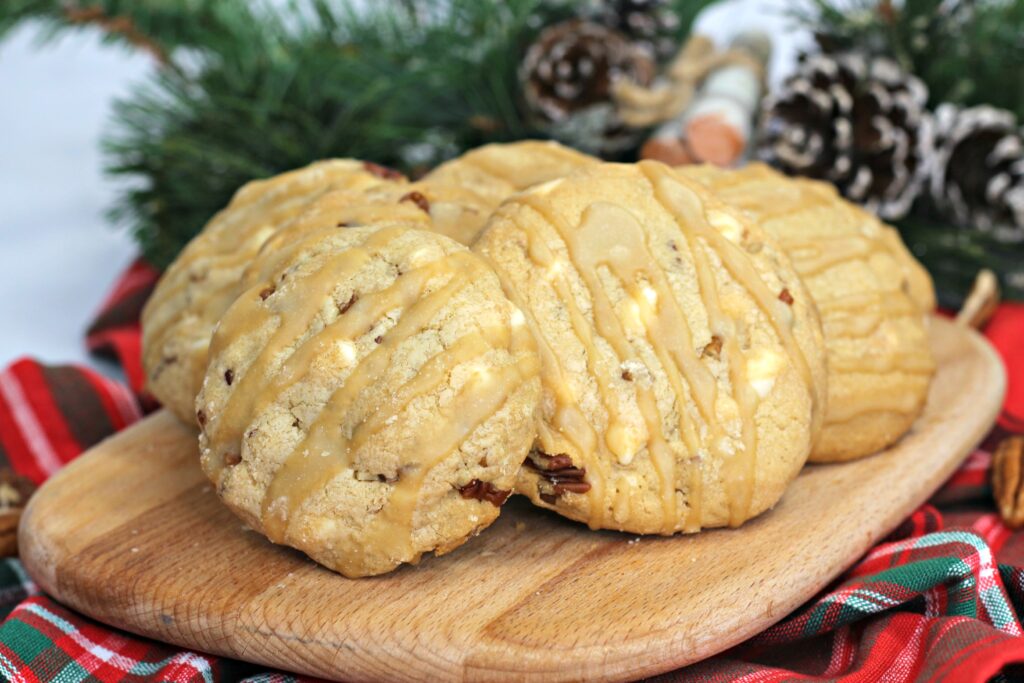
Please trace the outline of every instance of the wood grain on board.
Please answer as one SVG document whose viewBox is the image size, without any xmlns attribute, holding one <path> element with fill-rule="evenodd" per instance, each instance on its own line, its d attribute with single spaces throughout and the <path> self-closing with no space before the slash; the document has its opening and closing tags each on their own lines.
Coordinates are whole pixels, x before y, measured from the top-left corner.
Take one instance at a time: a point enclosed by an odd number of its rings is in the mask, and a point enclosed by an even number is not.
<svg viewBox="0 0 1024 683">
<path fill-rule="evenodd" d="M 319 676 L 349 680 L 461 679 L 466 680 L 625 680 L 671 670 L 715 654 L 768 627 L 814 595 L 915 509 L 949 476 L 990 427 L 1003 399 L 1005 380 L 1000 361 L 979 335 L 935 318 L 931 336 L 939 367 L 925 412 L 910 434 L 889 450 L 857 462 L 807 467 L 774 510 L 739 528 L 664 539 L 593 531 L 512 499 L 496 524 L 455 552 L 377 578 L 349 580 L 321 568 L 297 552 L 269 544 L 222 507 L 198 468 L 195 433 L 163 411 L 95 447 L 54 476 L 32 499 L 19 530 L 22 558 L 31 576 L 57 600 L 111 625 L 183 646 Z"/>
</svg>

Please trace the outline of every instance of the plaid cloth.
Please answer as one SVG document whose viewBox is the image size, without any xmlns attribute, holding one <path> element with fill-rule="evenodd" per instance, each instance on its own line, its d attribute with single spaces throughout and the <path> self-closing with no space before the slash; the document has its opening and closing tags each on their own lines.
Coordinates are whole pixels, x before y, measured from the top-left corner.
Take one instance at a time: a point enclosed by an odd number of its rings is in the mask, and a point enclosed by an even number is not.
<svg viewBox="0 0 1024 683">
<path fill-rule="evenodd" d="M 988 482 L 992 445 L 1008 431 L 1024 431 L 1024 304 L 1003 304 L 985 332 L 1002 355 L 1010 373 L 1009 396 L 993 434 L 932 499 L 820 595 L 770 629 L 719 656 L 658 678 L 663 681 L 844 681 L 1024 681 L 1024 532 L 1012 533 L 995 514 Z M 158 273 L 138 262 L 122 276 L 87 335 L 89 349 L 121 363 L 131 389 L 82 367 L 45 366 L 27 358 L 16 362 L 0 374 L 0 455 L 15 471 L 39 483 L 86 448 L 156 407 L 151 398 L 140 394 L 143 381 L 140 365 L 138 315 Z M 0 560 L 0 674 L 12 681 L 243 681 L 264 683 L 309 680 L 197 652 L 189 652 L 112 629 L 69 610 L 39 592 L 16 559 Z"/>
</svg>

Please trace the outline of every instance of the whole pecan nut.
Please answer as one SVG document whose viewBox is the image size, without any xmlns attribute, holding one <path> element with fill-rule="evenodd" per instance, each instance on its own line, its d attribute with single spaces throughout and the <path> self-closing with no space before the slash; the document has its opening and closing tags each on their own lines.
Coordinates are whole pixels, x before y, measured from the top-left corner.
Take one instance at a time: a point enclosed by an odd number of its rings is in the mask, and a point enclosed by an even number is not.
<svg viewBox="0 0 1024 683">
<path fill-rule="evenodd" d="M 17 474 L 7 467 L 1 467 L 0 472 L 0 557 L 9 557 L 17 555 L 17 530 L 21 515 L 30 497 L 35 492 L 35 485 L 25 477 Z"/>
<path fill-rule="evenodd" d="M 1000 514 L 1005 523 L 1012 528 L 1024 527 L 1024 435 L 1004 438 L 997 447 L 993 456 L 992 481 L 995 500 Z"/>
</svg>

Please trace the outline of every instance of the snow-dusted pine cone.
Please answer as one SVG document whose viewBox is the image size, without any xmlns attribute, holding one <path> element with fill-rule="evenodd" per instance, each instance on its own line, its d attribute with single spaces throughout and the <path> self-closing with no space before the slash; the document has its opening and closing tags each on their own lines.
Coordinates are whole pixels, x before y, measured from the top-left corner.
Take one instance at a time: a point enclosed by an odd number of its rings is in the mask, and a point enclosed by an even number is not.
<svg viewBox="0 0 1024 683">
<path fill-rule="evenodd" d="M 664 61 L 675 55 L 680 48 L 679 37 L 680 17 L 667 0 L 603 0 L 595 13 L 595 20 L 606 26 L 619 32 L 654 59 Z"/>
<path fill-rule="evenodd" d="M 932 151 L 931 120 L 925 108 L 928 88 L 917 78 L 901 70 L 892 60 L 847 53 L 839 55 L 817 54 L 803 57 L 796 73 L 765 99 L 758 156 L 787 173 L 825 179 L 834 183 L 845 196 L 889 220 L 905 216 L 922 188 L 924 161 Z"/>
<path fill-rule="evenodd" d="M 1003 241 L 1024 242 L 1024 132 L 1012 112 L 987 106 L 979 106 L 963 109 L 951 104 L 939 106 L 935 116 L 935 151 L 929 171 L 929 192 L 936 206 L 959 224 L 987 231 Z"/>
<path fill-rule="evenodd" d="M 520 72 L 524 100 L 541 127 L 558 139 L 589 152 L 598 153 L 615 153 L 636 143 L 636 132 L 625 128 L 619 119 L 612 98 L 613 84 L 621 79 L 628 79 L 642 85 L 648 85 L 655 75 L 655 63 L 620 33 L 595 23 L 578 19 L 572 19 L 546 28 L 528 49 L 521 65 Z"/>
</svg>

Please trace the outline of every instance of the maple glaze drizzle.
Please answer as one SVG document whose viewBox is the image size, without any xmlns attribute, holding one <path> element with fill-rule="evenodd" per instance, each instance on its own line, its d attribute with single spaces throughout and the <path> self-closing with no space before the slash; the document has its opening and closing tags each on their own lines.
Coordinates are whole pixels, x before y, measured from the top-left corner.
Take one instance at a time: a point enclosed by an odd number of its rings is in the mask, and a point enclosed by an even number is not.
<svg viewBox="0 0 1024 683">
<path fill-rule="evenodd" d="M 540 376 L 543 387 L 555 398 L 556 410 L 552 420 L 557 430 L 552 430 L 545 421 L 537 421 L 538 439 L 548 450 L 559 453 L 568 450 L 579 453 L 592 453 L 603 444 L 590 422 L 580 409 L 576 398 L 572 393 L 566 373 L 530 307 L 523 302 L 509 276 L 500 268 L 494 268 L 504 291 L 523 314 L 535 341 L 541 366 L 545 369 Z M 604 512 L 603 506 L 605 481 L 603 477 L 592 477 L 589 499 L 591 506 L 588 522 L 592 528 L 600 528 Z M 603 464 L 588 462 L 588 466 L 597 469 Z M 539 246 L 538 253 L 548 254 L 547 258 L 553 258 Z M 531 235 L 524 233 L 524 237 L 532 243 Z M 562 441 L 566 441 L 570 444 L 567 448 Z"/>
<path fill-rule="evenodd" d="M 467 252 L 457 252 L 401 273 L 387 288 L 363 294 L 334 320 L 310 337 L 301 338 L 339 283 L 353 277 L 405 230 L 397 227 L 376 229 L 361 245 L 332 254 L 312 273 L 295 276 L 285 309 L 270 310 L 252 288 L 224 319 L 217 337 L 229 340 L 253 333 L 276 317 L 280 323 L 254 362 L 242 372 L 219 417 L 207 425 L 207 434 L 220 452 L 237 452 L 247 419 L 261 412 L 284 391 L 307 376 L 322 350 L 341 344 L 351 344 L 371 331 L 388 312 L 401 311 L 400 316 L 365 356 L 359 359 L 313 420 L 299 444 L 285 458 L 268 485 L 261 507 L 265 534 L 274 542 L 285 542 L 302 505 L 353 464 L 360 450 L 418 398 L 432 393 L 449 380 L 453 369 L 497 349 L 508 349 L 515 362 L 491 370 L 481 363 L 411 447 L 402 450 L 413 457 L 388 482 L 388 501 L 370 523 L 362 542 L 381 549 L 385 556 L 399 559 L 414 556 L 411 533 L 421 487 L 435 466 L 450 456 L 474 430 L 502 408 L 523 382 L 537 373 L 533 342 L 524 326 L 479 326 L 424 362 L 413 378 L 387 392 L 369 392 L 392 364 L 401 343 L 424 330 L 460 290 L 488 273 L 480 259 Z M 359 572 L 355 563 L 338 567 L 349 574 Z M 281 362 L 276 361 L 298 342 L 297 348 Z M 350 425 L 354 413 L 364 417 Z M 210 352 L 215 359 L 221 350 L 215 347 Z M 225 463 L 214 463 L 214 469 L 225 467 Z M 312 236 L 313 241 L 330 232 Z"/>
<path fill-rule="evenodd" d="M 312 177 L 303 182 L 294 184 L 299 188 L 289 187 L 277 192 L 266 192 L 238 205 L 233 202 L 218 214 L 196 239 L 189 244 L 169 270 L 164 280 L 154 293 L 156 302 L 167 301 L 182 296 L 192 283 L 191 277 L 197 267 L 207 270 L 237 270 L 245 268 L 264 241 L 274 229 L 297 216 L 313 201 L 326 192 L 326 188 L 311 192 Z M 168 311 L 164 319 L 152 321 L 151 334 L 160 339 L 177 320 L 178 310 Z M 229 278 L 223 284 L 203 294 L 210 298 L 223 299 L 224 292 L 234 293 L 237 280 Z M 190 302 L 202 306 L 195 314 L 205 318 L 212 312 L 218 315 L 224 310 L 218 310 L 206 299 Z M 352 169 L 327 176 L 335 183 L 357 174 Z M 296 191 L 300 193 L 281 201 L 281 195 Z M 158 305 L 154 311 L 164 308 Z"/>
<path fill-rule="evenodd" d="M 598 202 L 587 207 L 577 229 L 567 225 L 542 200 L 528 194 L 509 200 L 529 206 L 553 228 L 566 246 L 570 262 L 588 292 L 592 308 L 592 325 L 579 307 L 553 253 L 541 239 L 527 231 L 528 256 L 536 266 L 549 272 L 548 280 L 566 309 L 573 331 L 585 349 L 589 374 L 593 377 L 608 420 L 602 439 L 581 410 L 562 378 L 564 371 L 554 353 L 539 334 L 545 385 L 557 401 L 551 422 L 558 435 L 542 424 L 541 441 L 546 447 L 559 436 L 569 439 L 586 461 L 592 527 L 602 526 L 613 460 L 626 464 L 643 445 L 659 480 L 663 533 L 701 528 L 703 471 L 699 457 L 691 457 L 682 463 L 669 445 L 652 389 L 632 382 L 635 399 L 647 431 L 645 444 L 631 444 L 611 378 L 624 361 L 639 361 L 630 336 L 598 275 L 603 268 L 618 281 L 627 295 L 625 305 L 635 304 L 642 320 L 643 338 L 664 370 L 679 409 L 679 436 L 692 456 L 706 450 L 725 462 L 724 481 L 732 525 L 748 519 L 755 485 L 756 426 L 753 417 L 760 399 L 747 380 L 745 360 L 736 338 L 733 321 L 720 309 L 712 267 L 697 237 L 716 250 L 735 279 L 750 293 L 777 330 L 780 341 L 803 371 L 812 398 L 815 394 L 809 367 L 793 338 L 778 303 L 752 268 L 743 266 L 741 253 L 722 254 L 722 250 L 737 249 L 708 224 L 699 198 L 679 183 L 667 193 L 658 167 L 644 169 L 656 195 L 675 220 L 692 256 L 712 334 L 723 340 L 722 357 L 728 365 L 734 400 L 742 413 L 742 449 L 736 453 L 725 453 L 725 431 L 716 415 L 717 385 L 715 377 L 700 359 L 685 317 L 663 271 L 647 243 L 644 228 L 630 212 L 614 204 Z M 708 432 L 703 437 L 684 411 L 690 395 Z M 688 510 L 683 518 L 677 508 L 676 483 L 686 482 Z M 610 361 L 596 349 L 595 331 L 614 351 Z M 627 512 L 630 504 L 619 494 L 611 501 L 613 510 Z"/>
<path fill-rule="evenodd" d="M 777 238 L 802 278 L 811 280 L 831 269 L 856 260 L 867 262 L 876 255 L 887 255 L 894 260 L 911 287 L 923 288 L 914 263 L 898 252 L 902 245 L 890 229 L 844 205 L 838 196 L 800 181 L 776 179 L 774 173 L 758 167 L 732 174 L 715 173 L 708 177 L 711 187 L 723 193 L 728 200 L 752 213 L 760 225 Z M 921 304 L 908 293 L 900 290 L 867 292 L 863 294 L 829 297 L 811 287 L 820 312 L 827 342 L 842 339 L 865 339 L 877 334 L 886 322 L 900 318 L 921 319 Z M 855 356 L 835 352 L 833 343 L 829 345 L 829 373 L 885 374 L 895 372 L 925 376 L 934 372 L 934 362 L 921 331 L 920 348 L 897 351 L 907 340 L 889 337 L 881 341 L 888 344 L 885 355 L 866 351 Z M 882 397 L 868 393 L 845 397 L 841 407 L 837 402 L 829 406 L 825 420 L 828 425 L 842 424 L 868 413 L 884 411 L 911 413 L 919 409 L 919 400 L 913 392 L 903 395 Z M 789 222 L 796 225 L 809 221 L 793 217 L 813 215 L 821 211 L 821 220 L 830 220 L 835 229 L 844 228 L 844 232 L 805 238 L 783 228 Z"/>
<path fill-rule="evenodd" d="M 183 251 L 161 279 L 144 312 L 144 356 L 148 372 L 162 355 L 168 340 L 176 331 L 191 328 L 189 354 L 194 373 L 193 394 L 198 393 L 203 367 L 208 356 L 207 343 L 213 326 L 239 293 L 239 277 L 268 237 L 280 226 L 300 216 L 308 206 L 336 187 L 343 186 L 355 190 L 368 188 L 385 182 L 363 171 L 362 163 L 351 160 L 334 160 L 319 163 L 269 179 L 248 184 L 238 191 L 227 207 L 218 213 L 203 230 Z M 193 278 L 200 272 L 205 273 L 202 286 L 195 288 Z"/>
<path fill-rule="evenodd" d="M 812 434 L 816 433 L 822 418 L 814 378 L 803 350 L 795 340 L 791 327 L 791 312 L 765 284 L 749 259 L 739 246 L 731 242 L 710 224 L 699 197 L 659 164 L 642 162 L 638 165 L 650 183 L 656 198 L 673 218 L 686 238 L 697 270 L 701 297 L 706 307 L 711 331 L 723 341 L 723 357 L 728 359 L 729 373 L 734 399 L 741 413 L 743 451 L 723 460 L 727 468 L 724 484 L 730 507 L 730 523 L 736 525 L 748 518 L 755 485 L 757 445 L 755 416 L 760 398 L 748 379 L 745 358 L 735 334 L 734 323 L 721 309 L 711 267 L 698 239 L 715 253 L 733 280 L 744 289 L 772 326 L 778 340 L 806 386 L 811 404 Z"/>
</svg>

